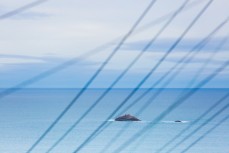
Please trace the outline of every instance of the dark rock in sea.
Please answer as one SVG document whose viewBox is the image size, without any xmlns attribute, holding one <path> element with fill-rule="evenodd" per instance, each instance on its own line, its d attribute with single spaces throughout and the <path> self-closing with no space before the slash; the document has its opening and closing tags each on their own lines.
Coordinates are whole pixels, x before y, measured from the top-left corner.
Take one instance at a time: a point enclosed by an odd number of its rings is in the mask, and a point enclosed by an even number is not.
<svg viewBox="0 0 229 153">
<path fill-rule="evenodd" d="M 116 118 L 115 121 L 141 121 L 141 120 L 129 114 L 126 114 L 122 116 Z"/>
<path fill-rule="evenodd" d="M 175 120 L 177 121 L 173 121 L 176 122 L 183 122 L 179 120 Z"/>
</svg>

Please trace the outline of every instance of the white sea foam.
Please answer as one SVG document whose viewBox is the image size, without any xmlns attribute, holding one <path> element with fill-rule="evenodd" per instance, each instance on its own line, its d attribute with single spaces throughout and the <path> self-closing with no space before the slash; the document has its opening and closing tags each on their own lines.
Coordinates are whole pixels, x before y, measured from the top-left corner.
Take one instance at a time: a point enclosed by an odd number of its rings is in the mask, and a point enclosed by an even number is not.
<svg viewBox="0 0 229 153">
<path fill-rule="evenodd" d="M 181 123 L 189 123 L 190 121 L 181 120 L 181 122 L 171 121 L 162 121 L 162 123 L 178 123 L 176 124 Z"/>
</svg>

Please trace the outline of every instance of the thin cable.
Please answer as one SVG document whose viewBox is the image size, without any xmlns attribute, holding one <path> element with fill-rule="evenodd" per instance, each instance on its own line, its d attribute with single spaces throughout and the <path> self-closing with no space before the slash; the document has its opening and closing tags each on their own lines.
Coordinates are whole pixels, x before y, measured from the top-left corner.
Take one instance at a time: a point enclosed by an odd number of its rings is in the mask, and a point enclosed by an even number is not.
<svg viewBox="0 0 229 153">
<path fill-rule="evenodd" d="M 180 65 L 180 68 L 175 71 L 171 77 L 164 82 L 162 86 L 164 87 L 168 86 L 171 81 L 179 75 L 182 71 L 190 62 L 201 50 L 205 45 L 217 31 L 218 31 L 228 22 L 229 18 L 228 18 L 224 21 L 215 29 L 201 42 L 192 50 L 186 54 L 186 56 L 182 58 L 181 59 L 172 69 L 176 69 L 176 66 L 179 65 Z M 150 103 L 151 102 L 155 100 L 161 93 L 161 92 L 165 90 L 165 88 L 159 90 L 151 96 L 145 106 L 142 107 L 137 113 L 137 114 L 141 113 L 144 109 L 142 108 L 147 108 Z M 227 41 L 223 40 L 220 44 L 220 46 L 217 47 L 215 51 L 216 53 L 220 48 L 221 46 L 222 45 Z M 165 77 L 169 75 L 171 71 L 164 75 Z M 185 87 L 187 88 L 191 87 L 189 86 Z M 194 50 L 198 48 L 198 50 Z M 152 88 L 155 87 L 154 85 Z M 183 94 L 182 92 L 181 96 Z M 190 57 L 188 56 L 191 55 Z M 191 54 L 192 53 L 194 54 Z"/>
<path fill-rule="evenodd" d="M 215 113 L 209 118 L 197 127 L 191 132 L 183 138 L 171 148 L 165 153 L 169 153 L 171 152 L 179 146 L 184 142 L 187 140 L 196 133 L 200 130 L 210 122 L 218 116 L 224 111 L 228 108 L 229 108 L 229 103 L 227 103 L 227 104 Z M 227 94 L 221 98 L 218 102 L 220 103 L 225 100 L 229 97 L 229 93 Z"/>
<path fill-rule="evenodd" d="M 91 50 L 84 54 L 69 60 L 59 65 L 48 70 L 37 75 L 18 84 L 10 88 L 6 89 L 1 92 L 0 93 L 0 99 L 1 99 L 22 89 L 22 88 L 32 84 L 43 79 L 60 71 L 67 67 L 77 63 L 78 62 L 80 62 L 77 60 L 82 60 L 87 58 L 92 55 L 106 49 L 110 46 L 116 44 L 116 43 L 120 38 L 119 36 L 118 38 L 108 42 Z M 173 12 L 167 14 L 167 15 L 160 17 L 145 25 L 136 30 L 132 35 L 139 33 L 148 29 L 151 27 L 161 23 L 165 20 L 171 16 L 171 14 L 173 14 L 177 11 L 173 11 Z M 184 11 L 186 11 L 201 3 L 205 1 L 205 0 L 198 0 L 188 5 Z"/>
<path fill-rule="evenodd" d="M 24 87 L 36 82 L 49 76 L 66 68 L 79 62 L 80 62 L 86 58 L 87 58 L 97 53 L 103 51 L 101 50 L 107 49 L 110 45 L 111 47 L 111 42 L 106 44 L 105 44 L 102 46 L 100 46 L 97 48 L 79 56 L 79 57 L 74 58 L 59 65 L 53 68 L 39 74 L 31 78 L 16 85 L 15 86 L 5 90 L 1 92 L 0 93 L 0 99 L 1 99 L 18 91 L 22 89 L 22 87 Z"/>
<path fill-rule="evenodd" d="M 148 23 L 141 27 L 137 30 L 136 31 L 145 29 L 146 28 L 152 27 L 150 26 L 153 24 L 155 24 L 155 22 L 161 22 L 169 18 L 174 14 L 180 10 L 175 10 L 177 11 L 172 11 L 165 15 L 153 21 Z M 185 9 L 181 12 L 185 12 L 189 10 L 190 9 L 191 9 L 207 0 L 197 0 L 193 2 L 190 2 L 186 7 L 185 5 Z"/>
<path fill-rule="evenodd" d="M 3 20 L 16 15 L 25 11 L 31 8 L 36 7 L 36 6 L 48 1 L 49 0 L 38 0 L 36 1 L 35 1 L 31 3 L 25 5 L 21 7 L 11 11 L 4 14 L 0 15 L 0 20 Z"/>
<path fill-rule="evenodd" d="M 122 103 L 118 105 L 114 111 L 108 116 L 107 120 L 113 117 L 121 107 L 127 103 L 127 102 L 138 90 L 145 82 L 154 72 L 160 65 L 165 59 L 173 50 L 179 43 L 198 20 L 207 9 L 213 1 L 214 0 L 209 0 L 207 4 L 204 7 L 197 15 L 194 19 L 181 35 L 176 41 L 169 49 L 160 60 L 142 80 L 130 94 L 126 97 Z M 90 139 L 94 137 L 98 131 L 100 131 L 102 128 L 106 123 L 107 122 L 104 122 L 100 124 L 89 137 L 87 137 L 85 141 L 78 146 L 74 152 L 75 153 L 80 151 L 84 146 L 85 145 L 90 141 Z M 146 48 L 149 47 L 151 46 L 146 46 Z"/>
<path fill-rule="evenodd" d="M 207 115 L 209 113 L 223 101 L 218 101 L 215 103 L 206 111 L 195 120 L 192 122 L 191 123 L 191 124 L 180 132 L 169 141 L 165 144 L 159 149 L 158 150 L 156 153 L 159 153 L 173 142 L 177 139 L 185 132 L 188 130 L 194 125 Z M 225 40 L 228 38 L 225 38 L 220 44 L 221 47 L 225 42 Z M 221 48 L 217 47 L 216 50 L 216 52 Z"/>
<path fill-rule="evenodd" d="M 180 61 L 179 61 L 164 75 L 155 83 L 148 89 L 139 97 L 130 104 L 123 109 L 119 114 L 123 114 L 124 113 L 129 109 L 133 107 L 153 88 L 163 80 L 180 64 L 189 57 L 190 53 L 192 53 L 192 52 L 196 53 L 198 52 L 194 52 L 197 48 L 199 50 L 203 48 L 212 36 L 218 31 L 226 24 L 228 20 L 226 20 L 219 24 L 208 36 L 207 36 L 200 42 L 196 45 L 193 48 L 190 52 L 186 52 L 188 53 L 183 57 L 182 57 Z M 127 127 L 123 127 L 118 133 L 118 134 L 113 137 L 107 144 L 101 152 L 101 153 L 105 153 L 108 148 L 109 150 L 109 148 L 122 134 L 123 133 L 129 128 Z M 158 95 L 159 95 L 162 90 L 159 90 L 159 92 L 155 92 L 149 99 L 139 110 L 136 114 L 136 116 L 137 116 L 142 113 L 145 109 L 146 108 L 148 107 L 152 100 L 153 102 Z M 163 87 L 167 85 L 168 83 L 169 82 L 165 82 Z M 173 73 L 176 74 L 177 72 Z M 108 125 L 107 123 L 106 127 Z M 171 81 L 170 78 L 169 80 Z M 192 58 L 191 56 L 190 58 Z"/>
<path fill-rule="evenodd" d="M 138 102 L 151 91 L 151 89 L 158 85 L 158 84 L 166 78 L 166 76 L 170 74 L 173 70 L 174 69 L 178 66 L 179 66 L 180 63 L 184 62 L 189 55 L 190 54 L 192 53 L 188 52 L 186 56 L 187 57 L 182 59 L 172 68 L 156 82 L 151 86 L 152 87 L 148 89 L 140 96 L 133 102 L 127 106 L 126 107 L 120 114 L 122 114 L 130 108 L 137 104 L 137 102 Z M 213 36 L 219 29 L 220 28 L 227 22 L 228 22 L 228 18 L 224 21 L 215 29 L 201 42 L 196 45 L 193 49 L 192 51 L 193 51 L 207 42 L 209 38 Z M 167 80 L 172 80 L 177 75 L 174 73 L 175 75 L 171 76 L 173 77 Z M 111 123 L 109 123 L 104 126 L 108 127 Z M 190 59 L 189 57 L 188 59 Z"/>
<path fill-rule="evenodd" d="M 198 91 L 200 90 L 200 88 L 207 84 L 210 81 L 214 78 L 220 73 L 229 65 L 229 61 L 227 61 L 214 71 L 208 76 L 199 83 L 198 84 L 193 90 L 188 92 L 182 96 L 176 101 L 171 105 L 157 117 L 149 124 L 144 127 L 135 134 L 132 136 L 119 147 L 112 153 L 115 153 L 120 152 L 125 148 L 127 147 L 134 142 L 143 134 L 145 133 L 153 127 L 160 121 L 175 109 L 183 103 L 190 97 Z"/>
<path fill-rule="evenodd" d="M 228 18 L 224 21 L 215 29 L 202 41 L 194 47 L 191 51 L 186 54 L 184 58 L 183 58 L 174 65 L 169 72 L 168 72 L 164 75 L 156 82 L 144 93 L 137 99 L 132 103 L 126 107 L 127 108 L 123 110 L 120 114 L 122 114 L 128 109 L 129 109 L 134 106 L 135 102 L 137 102 L 141 100 L 147 93 L 151 91 L 151 88 L 153 88 L 163 81 L 164 79 L 165 78 L 171 73 L 174 68 L 175 70 L 177 66 L 182 63 L 185 62 L 185 61 L 192 52 L 196 50 L 195 49 L 199 48 L 198 51 L 199 53 L 201 47 L 200 46 L 206 43 L 211 36 L 215 33 L 221 28 L 222 28 L 222 26 L 228 22 Z M 192 57 L 189 57 L 189 59 L 192 59 Z M 194 55 L 197 53 L 195 52 L 196 53 L 192 55 Z M 163 83 L 165 84 L 169 83 L 167 82 L 168 83 Z M 169 78 L 168 80 L 170 80 Z"/>
<path fill-rule="evenodd" d="M 169 79 L 166 79 L 168 80 L 164 82 L 162 86 L 165 88 L 161 89 L 160 89 L 155 92 L 149 99 L 145 104 L 145 105 L 142 106 L 136 114 L 136 116 L 137 116 L 143 112 L 152 102 L 155 102 L 156 98 L 166 89 L 166 85 L 167 87 L 171 81 L 184 69 L 178 68 L 180 69 L 177 69 Z M 140 143 L 141 142 L 145 140 L 144 139 L 148 136 L 146 135 L 144 135 L 141 139 Z M 185 95 L 185 91 L 184 91 L 178 96 L 177 101 L 184 93 Z M 199 50 L 200 52 L 200 48 L 197 50 L 198 51 L 193 53 L 196 53 L 191 55 L 196 55 L 196 54 Z M 194 56 L 190 56 L 188 60 L 191 60 L 193 57 Z M 184 64 L 182 65 L 180 66 L 183 67 L 184 67 L 185 64 Z M 202 46 L 200 47 L 202 48 L 204 47 Z"/>
<path fill-rule="evenodd" d="M 197 54 L 211 38 L 217 32 L 224 26 L 226 25 L 229 20 L 229 18 L 225 18 L 227 19 L 225 20 L 221 23 L 211 32 L 200 42 L 196 45 L 188 52 L 174 65 L 173 66 L 170 70 L 157 81 L 148 89 L 140 96 L 130 104 L 126 106 L 127 107 L 123 109 L 120 114 L 122 114 L 126 112 L 127 110 L 132 108 L 133 107 L 143 98 L 154 88 L 158 85 L 168 76 L 180 65 L 182 66 L 175 72 L 174 73 L 164 84 L 165 85 L 166 85 L 178 75 L 181 71 L 185 65 L 181 65 L 182 63 L 188 63 L 193 57 L 193 56 Z M 156 93 L 157 96 L 160 93 Z M 192 55 L 191 56 L 191 57 L 188 56 Z M 159 89 L 158 91 L 160 91 Z"/>
<path fill-rule="evenodd" d="M 200 137 L 197 139 L 191 144 L 180 153 L 185 153 L 186 152 L 190 149 L 196 144 L 204 138 L 219 126 L 227 120 L 229 119 L 229 115 L 228 115 L 221 120 L 213 127 L 206 132 Z"/>
<path fill-rule="evenodd" d="M 196 80 L 200 77 L 203 72 L 212 60 L 215 55 L 217 54 L 220 49 L 215 49 L 218 51 L 214 51 L 206 60 L 206 62 L 204 62 L 204 64 L 199 68 L 198 72 L 195 73 L 195 77 L 194 75 L 193 78 L 190 82 L 190 85 L 189 86 L 191 87 L 195 84 Z M 223 40 L 219 46 L 218 44 L 218 47 L 222 48 L 220 47 L 228 41 L 228 34 Z"/>
<path fill-rule="evenodd" d="M 68 105 L 64 109 L 58 116 L 45 131 L 26 152 L 26 153 L 30 153 L 44 138 L 52 129 L 59 121 L 68 111 L 75 103 L 78 99 L 86 90 L 97 77 L 99 75 L 106 65 L 112 58 L 117 52 L 130 35 L 131 35 L 136 28 L 144 18 L 148 12 L 149 12 L 151 8 L 155 3 L 158 0 L 152 0 L 150 3 L 137 20 L 128 32 L 121 40 L 111 53 L 107 58 L 104 63 L 102 63 L 98 70 L 95 72 L 89 80 L 79 92 Z"/>
<path fill-rule="evenodd" d="M 142 57 L 149 47 L 149 45 L 150 47 L 165 29 L 166 29 L 176 16 L 180 13 L 190 0 L 185 0 L 185 1 L 172 16 L 158 32 L 152 39 L 149 43 L 146 48 L 145 48 L 140 52 L 139 53 L 127 67 L 114 81 L 105 91 L 100 97 L 96 100 L 95 101 L 81 117 L 71 126 L 70 127 L 48 150 L 46 153 L 48 153 L 52 150 L 68 135 L 83 119 L 86 115 L 90 113 L 92 109 L 96 107 L 102 100 L 113 88 L 128 72 L 141 57 Z"/>
</svg>

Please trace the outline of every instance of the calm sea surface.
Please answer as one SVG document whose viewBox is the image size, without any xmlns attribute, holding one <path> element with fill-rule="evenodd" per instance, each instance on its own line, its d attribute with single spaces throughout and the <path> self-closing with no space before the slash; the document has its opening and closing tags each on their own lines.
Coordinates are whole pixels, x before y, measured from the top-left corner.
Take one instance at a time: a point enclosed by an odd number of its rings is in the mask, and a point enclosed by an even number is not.
<svg viewBox="0 0 229 153">
<path fill-rule="evenodd" d="M 125 142 L 129 140 L 129 144 L 121 149 L 123 153 L 155 153 L 166 143 L 181 131 L 191 125 L 193 126 L 172 143 L 161 151 L 161 153 L 166 152 L 184 137 L 204 123 L 220 109 L 224 107 L 229 102 L 228 98 L 218 105 L 198 122 L 194 124 L 195 119 L 205 112 L 223 96 L 229 92 L 229 89 L 202 89 L 197 92 L 186 100 L 182 104 L 153 126 L 133 139 L 128 139 L 146 126 L 151 125 L 154 119 L 175 102 L 180 95 L 189 92 L 191 89 L 168 89 L 162 90 L 160 94 L 156 94 L 162 89 L 154 89 L 145 97 L 135 105 L 123 111 L 123 109 L 131 103 L 147 89 L 140 89 L 114 117 L 107 119 L 109 115 L 124 99 L 133 89 L 114 89 L 85 117 L 61 143 L 54 148 L 51 152 L 56 153 L 72 153 L 99 125 L 105 122 L 110 125 L 106 128 L 90 142 L 82 148 L 81 153 L 112 153 Z M 0 153 L 25 153 L 27 150 L 52 122 L 68 103 L 72 100 L 79 90 L 75 89 L 28 89 L 19 91 L 0 100 Z M 90 89 L 78 100 L 72 108 L 61 120 L 57 125 L 33 151 L 35 153 L 45 153 L 50 147 L 74 122 L 78 120 L 81 116 L 105 90 L 103 89 Z M 190 153 L 229 153 L 229 120 L 227 120 L 202 139 L 186 152 Z M 225 110 L 208 122 L 208 124 L 202 128 L 188 139 L 175 148 L 172 152 L 179 153 L 211 128 L 219 124 L 219 121 L 229 114 L 229 108 Z M 140 122 L 113 122 L 114 118 L 125 113 L 134 115 L 143 121 Z M 152 95 L 156 95 L 147 107 L 143 107 Z M 175 119 L 183 121 L 182 123 L 174 123 Z"/>
</svg>

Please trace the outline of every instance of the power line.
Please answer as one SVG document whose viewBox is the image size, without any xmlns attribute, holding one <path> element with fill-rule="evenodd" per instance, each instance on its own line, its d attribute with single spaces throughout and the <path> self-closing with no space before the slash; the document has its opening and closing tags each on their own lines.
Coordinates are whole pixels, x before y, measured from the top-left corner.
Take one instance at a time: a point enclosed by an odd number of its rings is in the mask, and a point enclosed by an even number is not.
<svg viewBox="0 0 229 153">
<path fill-rule="evenodd" d="M 165 153 L 169 153 L 171 152 L 175 149 L 182 143 L 186 141 L 188 139 L 193 135 L 203 128 L 206 125 L 211 121 L 218 116 L 224 111 L 228 108 L 229 108 L 229 103 L 227 103 L 227 104 L 215 113 L 209 118 L 201 124 L 199 125 L 201 126 L 196 127 L 195 130 L 194 130 L 187 135 L 183 138 L 170 149 Z M 229 93 L 228 93 L 219 100 L 218 103 L 222 103 L 223 101 L 229 97 Z"/>
<path fill-rule="evenodd" d="M 172 46 L 169 49 L 163 56 L 159 61 L 142 80 L 132 91 L 124 100 L 109 116 L 107 119 L 107 120 L 113 117 L 122 106 L 126 104 L 126 103 L 138 90 L 145 82 L 154 72 L 160 65 L 165 59 L 173 50 L 179 43 L 198 20 L 207 9 L 213 1 L 214 0 L 209 0 L 207 4 L 204 7 L 197 15 L 194 19 L 185 30 Z M 92 134 L 83 141 L 84 142 L 80 144 L 74 152 L 75 153 L 81 150 L 84 146 L 85 145 L 89 142 L 91 138 L 95 136 L 97 132 L 101 130 L 102 128 L 106 123 L 107 122 L 103 122 L 96 128 Z"/>
<path fill-rule="evenodd" d="M 137 30 L 135 31 L 146 29 L 144 28 L 148 28 L 152 26 L 152 24 L 155 24 L 155 22 L 161 22 L 167 19 L 168 18 L 169 18 L 174 14 L 180 10 L 175 10 L 177 11 L 172 11 L 161 17 L 153 21 L 148 23 L 141 27 Z M 207 0 L 197 0 L 193 2 L 189 2 L 191 3 L 186 5 L 184 10 L 181 12 L 185 12 L 188 11 L 188 10 L 193 8 Z"/>
<path fill-rule="evenodd" d="M 224 21 L 205 38 L 205 39 L 193 48 L 196 48 L 187 53 L 186 56 L 181 59 L 177 64 L 172 67 L 172 69 L 177 69 L 175 68 L 179 65 L 181 65 L 180 68 L 175 71 L 171 77 L 169 77 L 165 83 L 164 81 L 163 87 L 168 85 L 171 81 L 172 80 L 178 75 L 180 74 L 185 67 L 186 66 L 187 66 L 194 57 L 194 56 L 198 54 L 204 46 L 204 44 L 205 44 L 209 41 L 210 37 L 211 37 L 219 30 L 228 22 L 229 18 L 228 18 Z M 150 97 L 152 98 L 149 98 L 148 103 L 151 101 L 154 101 L 157 96 L 159 96 L 159 95 L 165 88 L 159 90 Z M 167 76 L 173 71 L 171 71 L 167 73 L 162 77 L 162 79 Z M 225 43 L 224 39 L 222 42 L 223 43 Z M 140 109 L 140 112 L 138 112 L 139 114 L 142 110 Z M 194 53 L 195 49 L 197 49 L 199 49 L 195 51 Z M 152 88 L 154 87 L 156 86 L 152 86 Z M 180 64 L 185 63 L 182 65 Z M 161 80 L 161 79 L 159 80 L 160 82 Z M 193 51 L 193 54 L 190 53 L 192 53 Z M 190 57 L 188 56 L 191 55 Z M 189 87 L 188 85 L 187 88 Z M 202 43 L 202 47 L 201 45 Z M 216 50 L 218 50 L 217 48 Z M 147 107 L 146 105 L 145 107 Z M 186 63 L 188 64 L 185 64 Z"/>
<path fill-rule="evenodd" d="M 104 44 L 97 47 L 78 57 L 73 58 L 52 68 L 35 76 L 20 83 L 10 88 L 6 89 L 1 92 L 0 93 L 0 99 L 1 99 L 18 91 L 22 89 L 22 88 L 32 84 L 45 78 L 64 69 L 65 68 L 77 63 L 80 59 L 81 60 L 85 59 L 94 54 L 106 49 L 110 46 L 115 44 L 120 38 L 118 38 Z M 177 11 L 172 11 L 174 12 L 168 13 L 168 14 L 158 18 L 147 24 L 141 27 L 135 31 L 136 32 L 131 35 L 133 35 L 146 30 L 155 25 L 159 24 L 171 16 L 171 14 L 173 14 Z M 206 0 L 202 0 L 200 1 L 198 0 L 188 5 L 184 11 L 186 11 L 201 3 Z"/>
<path fill-rule="evenodd" d="M 183 62 L 183 60 L 186 60 L 186 58 L 184 58 L 176 64 L 175 67 L 171 68 L 168 72 L 155 83 L 147 90 L 130 104 L 123 110 L 122 111 L 120 114 L 122 114 L 126 112 L 126 111 L 134 106 L 143 98 L 151 91 L 151 88 L 154 88 L 156 86 L 168 76 L 173 70 L 173 69 L 177 69 L 176 68 L 179 64 Z M 209 38 L 210 37 L 218 31 L 221 26 L 225 24 L 224 22 L 226 22 L 225 20 L 222 24 L 215 29 L 202 41 L 195 46 L 192 50 L 193 51 L 199 47 L 203 46 Z M 110 123 L 106 124 L 103 128 L 104 129 L 110 125 Z M 101 130 L 95 135 L 99 135 L 103 130 Z M 190 53 L 191 52 L 187 52 L 189 53 L 185 56 L 188 57 Z M 167 80 L 171 80 L 173 79 L 169 79 Z M 174 75 L 173 77 L 175 77 Z"/>
<path fill-rule="evenodd" d="M 185 153 L 186 152 L 193 147 L 193 146 L 204 138 L 210 133 L 223 123 L 227 120 L 229 119 L 229 115 L 228 115 L 221 120 L 213 127 L 206 132 L 200 137 L 197 139 L 191 144 L 180 153 Z"/>
<path fill-rule="evenodd" d="M 189 63 L 195 54 L 196 55 L 200 50 L 201 52 L 201 49 L 211 38 L 217 32 L 228 22 L 229 18 L 225 18 L 227 19 L 225 20 L 221 23 L 200 42 L 196 45 L 190 51 L 186 53 L 186 55 L 179 60 L 170 70 L 157 81 L 148 89 L 140 96 L 130 104 L 124 109 L 122 111 L 120 114 L 121 114 L 125 113 L 128 109 L 132 108 L 138 102 L 151 91 L 151 89 L 156 87 L 158 85 L 168 76 L 172 73 L 174 69 L 177 69 L 177 71 L 173 73 L 173 75 L 163 84 L 166 85 L 177 76 L 186 65 L 185 64 L 181 65 L 183 63 Z M 177 68 L 180 64 L 181 66 L 178 70 Z M 153 95 L 157 95 L 159 94 L 158 92 Z M 159 91 L 161 92 L 160 89 Z M 197 52 L 194 52 L 195 51 Z M 152 99 L 151 100 L 152 102 Z"/>
<path fill-rule="evenodd" d="M 75 103 L 78 99 L 86 90 L 96 78 L 104 68 L 106 65 L 112 58 L 117 52 L 123 44 L 134 31 L 150 10 L 153 5 L 154 5 L 157 0 L 152 0 L 150 3 L 137 20 L 128 32 L 124 36 L 118 44 L 107 58 L 104 63 L 102 63 L 100 67 L 98 69 L 92 76 L 84 86 L 79 92 L 68 105 L 64 109 L 58 116 L 45 131 L 26 152 L 26 153 L 30 153 L 39 143 L 39 142 L 43 140 L 44 138 L 52 129 L 59 121 L 68 111 Z"/>
<path fill-rule="evenodd" d="M 31 8 L 36 7 L 36 6 L 48 1 L 49 0 L 38 0 L 36 1 L 35 1 L 31 3 L 25 5 L 21 7 L 11 11 L 4 14 L 0 15 L 0 20 L 3 20 L 16 15 L 25 11 Z"/>
<path fill-rule="evenodd" d="M 181 67 L 174 72 L 172 76 L 168 79 L 166 80 L 168 81 L 164 82 L 164 86 L 168 85 L 171 81 L 172 80 L 178 75 L 179 75 L 180 71 L 181 73 L 182 71 L 185 67 L 186 66 L 187 66 L 194 57 L 196 55 L 202 50 L 200 49 L 204 47 L 203 46 L 199 47 L 197 51 L 188 58 L 187 58 L 188 56 L 185 57 L 180 60 L 177 65 L 181 64 L 182 63 L 188 63 L 186 64 L 181 65 Z M 228 22 L 229 18 L 226 19 L 226 20 L 222 22 L 219 26 L 210 33 L 209 36 L 206 37 L 205 40 L 202 41 L 202 43 L 209 41 L 210 37 L 213 35 L 219 30 Z M 165 89 L 161 89 L 160 91 L 151 96 L 151 97 L 149 101 L 149 102 L 154 100 L 156 95 L 157 96 Z M 223 40 L 220 45 L 221 45 L 226 42 L 224 41 L 226 40 Z M 175 69 L 176 68 L 176 64 L 175 66 L 171 69 Z M 196 46 L 196 48 L 200 45 L 202 44 L 200 42 L 200 44 Z M 217 51 L 219 48 L 216 49 L 216 50 Z M 167 74 L 164 76 L 167 76 L 168 72 Z M 191 53 L 190 51 L 188 54 Z M 194 51 L 193 49 L 192 51 Z"/>
<path fill-rule="evenodd" d="M 122 114 L 126 112 L 129 109 L 135 106 L 142 98 L 148 94 L 148 92 L 158 84 L 164 79 L 180 64 L 189 56 L 191 52 L 195 51 L 197 49 L 201 50 L 199 49 L 203 48 L 206 43 L 210 38 L 211 37 L 226 24 L 227 20 L 225 20 L 218 26 L 206 37 L 203 40 L 193 47 L 193 49 L 184 56 L 186 57 L 182 57 L 180 61 L 179 61 L 164 75 L 155 83 L 140 96 L 130 104 L 123 109 L 120 114 Z M 123 127 L 118 133 L 118 134 L 114 136 L 114 138 L 110 140 L 101 152 L 101 153 L 106 152 L 106 151 L 112 144 L 113 143 L 126 131 L 128 127 Z M 154 93 L 145 104 L 145 105 L 142 106 L 136 114 L 136 116 L 137 116 L 142 113 L 145 109 L 146 108 L 148 107 L 152 100 L 153 101 L 154 101 L 156 97 L 160 94 L 162 90 L 158 90 L 160 91 Z M 163 84 L 166 86 L 169 83 L 167 82 Z M 174 72 L 174 74 L 177 74 L 179 72 Z M 171 81 L 170 79 L 167 80 Z M 106 126 L 109 125 L 108 123 Z M 198 52 L 193 52 L 196 53 Z M 191 56 L 190 58 L 192 58 Z M 128 124 L 127 126 L 129 126 Z"/>
<path fill-rule="evenodd" d="M 172 143 L 179 137 L 188 130 L 192 127 L 196 125 L 196 123 L 197 123 L 203 118 L 206 116 L 218 106 L 223 102 L 225 101 L 225 99 L 229 97 L 229 93 L 228 93 L 222 97 L 218 100 L 210 107 L 203 113 L 200 116 L 190 123 L 190 125 L 186 127 L 186 128 L 181 131 L 175 136 L 164 145 L 155 152 L 158 153 L 159 153 L 163 151 L 168 145 Z M 165 153 L 169 153 L 172 152 L 171 148 L 170 150 Z M 143 139 L 144 138 L 148 135 L 144 135 L 144 136 Z M 142 138 L 141 141 L 140 142 L 144 141 L 143 140 Z M 175 147 L 177 147 L 176 144 Z M 138 146 L 140 145 L 135 145 Z"/>
<path fill-rule="evenodd" d="M 22 89 L 22 87 L 24 87 L 36 82 L 49 76 L 55 73 L 64 69 L 69 66 L 73 65 L 81 61 L 86 58 L 91 56 L 107 48 L 111 45 L 111 43 L 107 43 L 92 50 L 86 53 L 81 55 L 78 57 L 74 58 L 59 65 L 53 68 L 39 74 L 33 77 L 18 84 L 11 88 L 5 90 L 0 93 L 0 99 L 1 99 L 18 91 Z"/>
<path fill-rule="evenodd" d="M 210 112 L 223 101 L 221 100 L 220 100 L 215 103 L 206 111 L 195 120 L 196 121 L 191 122 L 191 123 L 188 127 L 184 129 L 175 136 L 169 141 L 165 144 L 159 149 L 158 150 L 156 153 L 159 153 L 165 148 L 173 142 L 178 138 L 186 131 L 188 130 L 194 125 L 198 122 Z M 226 39 L 224 39 L 220 44 L 220 46 L 224 45 L 221 43 L 225 43 L 225 41 Z M 216 52 L 218 51 L 219 47 L 217 47 Z"/>
<path fill-rule="evenodd" d="M 78 125 L 87 114 L 101 102 L 101 101 L 111 90 L 123 77 L 134 65 L 142 56 L 147 50 L 151 45 L 168 26 L 172 21 L 183 9 L 187 4 L 189 1 L 190 0 L 186 0 L 178 9 L 172 16 L 158 32 L 151 40 L 145 48 L 140 52 L 139 53 L 134 59 L 127 67 L 114 81 L 100 97 L 95 100 L 95 102 L 87 109 L 85 113 L 83 113 L 79 119 L 71 126 L 70 127 L 54 144 L 54 145 L 51 146 L 46 153 L 50 152 L 53 148 L 59 144 L 72 130 Z"/>
<path fill-rule="evenodd" d="M 206 60 L 206 61 L 199 69 L 197 73 L 196 71 L 196 73 L 192 80 L 191 81 L 189 86 L 193 86 L 197 79 L 200 77 L 204 70 L 208 65 L 212 59 L 218 52 L 220 49 L 215 49 L 218 51 L 212 52 L 212 53 Z M 228 40 L 228 34 L 218 46 L 218 48 L 222 48 L 220 47 L 228 41 Z"/>
<path fill-rule="evenodd" d="M 154 126 L 162 119 L 179 106 L 183 103 L 190 97 L 198 91 L 199 91 L 199 89 L 205 85 L 214 78 L 221 72 L 229 65 L 229 61 L 227 61 L 214 71 L 208 76 L 199 83 L 197 85 L 194 89 L 181 96 L 180 98 L 171 105 L 157 117 L 149 124 L 144 127 L 135 134 L 132 136 L 119 147 L 114 151 L 114 153 L 119 152 L 131 144 L 135 141 L 143 134 L 147 132 L 151 128 Z"/>
</svg>

